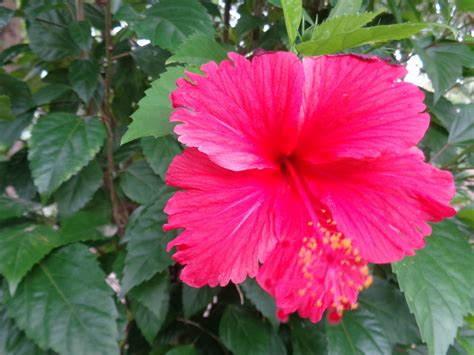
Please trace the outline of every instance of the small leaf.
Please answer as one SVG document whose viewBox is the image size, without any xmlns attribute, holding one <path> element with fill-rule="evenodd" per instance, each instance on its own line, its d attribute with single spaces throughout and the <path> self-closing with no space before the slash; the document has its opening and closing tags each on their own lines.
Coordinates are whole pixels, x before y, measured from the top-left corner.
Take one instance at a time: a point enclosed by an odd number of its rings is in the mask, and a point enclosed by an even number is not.
<svg viewBox="0 0 474 355">
<path fill-rule="evenodd" d="M 122 284 L 122 294 L 125 294 L 134 287 L 151 278 L 156 274 L 165 270 L 169 266 L 174 264 L 166 250 L 166 246 L 174 235 L 170 232 L 166 233 L 163 231 L 162 226 L 167 220 L 167 216 L 162 212 L 165 204 L 169 197 L 169 193 L 164 188 L 162 192 L 159 196 L 152 204 L 144 208 L 140 208 L 135 211 L 129 221 L 126 232 L 125 238 L 127 242 L 127 253 Z"/>
<path fill-rule="evenodd" d="M 450 128 L 449 133 L 448 143 L 454 145 L 466 145 L 474 143 L 474 104 L 470 104 L 468 105 L 457 105 L 456 108 L 457 114 Z"/>
<path fill-rule="evenodd" d="M 80 51 L 78 46 L 74 42 L 70 35 L 68 28 L 62 24 L 50 23 L 46 23 L 35 20 L 28 27 L 29 44 L 32 51 L 42 59 L 46 61 L 53 61 L 62 59 L 69 56 L 77 56 Z"/>
<path fill-rule="evenodd" d="M 132 200 L 141 204 L 146 204 L 153 201 L 158 193 L 161 193 L 161 189 L 164 185 L 163 181 L 156 175 L 145 160 L 141 160 L 133 163 L 120 175 L 120 185 L 126 196 Z"/>
<path fill-rule="evenodd" d="M 166 72 L 165 63 L 170 56 L 170 52 L 159 47 L 150 44 L 145 46 L 137 48 L 131 52 L 131 55 L 141 71 L 147 75 L 152 77 L 152 79 L 156 79 L 161 73 Z"/>
<path fill-rule="evenodd" d="M 177 49 L 174 54 L 167 61 L 167 63 L 172 63 L 177 62 L 191 65 L 200 66 L 210 61 L 214 61 L 218 63 L 227 58 L 227 52 L 223 46 L 215 41 L 213 37 L 200 33 L 196 33 L 187 38 Z"/>
<path fill-rule="evenodd" d="M 103 173 L 99 163 L 95 160 L 93 160 L 77 174 L 73 176 L 67 181 L 61 185 L 54 195 L 58 205 L 59 211 L 62 216 L 68 216 L 74 214 L 86 205 L 92 198 L 94 194 L 102 185 Z"/>
<path fill-rule="evenodd" d="M 15 12 L 12 10 L 6 7 L 2 6 L 0 6 L 0 30 L 6 26 L 8 26 L 7 25 L 13 16 Z"/>
<path fill-rule="evenodd" d="M 167 171 L 171 162 L 175 156 L 182 152 L 181 146 L 173 136 L 168 135 L 163 137 L 155 138 L 148 137 L 142 139 L 141 142 L 144 154 L 153 171 L 160 176 L 163 181 L 165 181 Z"/>
<path fill-rule="evenodd" d="M 295 317 L 290 320 L 291 340 L 293 348 L 293 355 L 322 354 L 327 353 L 327 343 L 324 326 L 322 322 L 316 323 L 317 324 L 312 323 L 308 320 Z"/>
<path fill-rule="evenodd" d="M 59 244 L 59 236 L 57 232 L 48 226 L 28 224 L 23 224 L 15 226 L 0 229 L 0 273 L 7 279 L 11 294 L 14 294 L 20 282 L 30 269 Z"/>
<path fill-rule="evenodd" d="M 391 265 L 397 275 L 400 287 L 404 293 L 411 312 L 415 315 L 422 337 L 427 344 L 430 354 L 445 354 L 456 335 L 457 329 L 463 324 L 463 316 L 472 311 L 472 296 L 474 292 L 474 283 L 472 270 L 474 270 L 474 256 L 470 245 L 453 221 L 447 220 L 441 223 L 433 225 L 433 233 L 427 240 L 426 247 L 418 251 L 415 256 L 407 257 L 402 261 Z"/>
<path fill-rule="evenodd" d="M 89 60 L 76 60 L 69 66 L 68 77 L 70 82 L 73 88 L 83 102 L 87 104 L 94 95 L 97 86 L 99 73 L 100 73 L 100 68 L 99 64 L 93 61 Z"/>
<path fill-rule="evenodd" d="M 97 354 L 119 354 L 118 342 L 118 333 L 116 321 L 117 313 L 112 296 L 112 290 L 104 281 L 105 276 L 99 267 L 94 255 L 83 245 L 75 244 L 63 248 L 55 252 L 42 262 L 23 280 L 18 289 L 16 297 L 7 297 L 6 306 L 9 314 L 21 329 L 42 348 L 51 348 L 59 353 L 80 355 Z"/>
<path fill-rule="evenodd" d="M 91 34 L 91 24 L 87 21 L 80 21 L 78 22 L 73 22 L 69 27 L 69 33 L 75 44 L 81 49 L 87 51 L 88 51 L 92 48 L 93 38 Z"/>
<path fill-rule="evenodd" d="M 4 95 L 10 98 L 12 112 L 16 115 L 19 115 L 31 110 L 35 107 L 32 97 L 31 91 L 26 83 L 12 76 L 6 74 L 0 73 L 0 95 Z"/>
<path fill-rule="evenodd" d="M 225 311 L 220 321 L 219 328 L 219 334 L 225 346 L 236 355 L 256 355 L 279 354 L 286 354 L 285 348 L 277 333 L 273 330 L 268 323 L 266 324 L 261 321 L 248 312 L 235 306 L 229 306 Z"/>
<path fill-rule="evenodd" d="M 2 221 L 13 218 L 20 217 L 33 210 L 34 208 L 34 204 L 28 201 L 1 196 L 0 197 L 0 221 Z"/>
<path fill-rule="evenodd" d="M 183 312 L 186 318 L 190 318 L 198 312 L 204 309 L 208 304 L 212 303 L 214 296 L 219 292 L 220 288 L 213 288 L 206 286 L 200 288 L 196 288 L 183 284 L 182 293 Z"/>
<path fill-rule="evenodd" d="M 254 279 L 248 279 L 243 283 L 241 285 L 244 291 L 245 295 L 255 306 L 274 326 L 278 326 L 279 322 L 276 317 L 277 312 L 277 308 L 274 299 L 268 293 L 264 291 Z"/>
<path fill-rule="evenodd" d="M 55 191 L 61 184 L 86 166 L 99 150 L 103 144 L 105 137 L 105 130 L 101 121 L 96 118 L 84 119 L 68 113 L 53 113 L 42 117 L 33 128 L 30 142 L 31 148 L 29 154 L 30 165 L 35 183 L 40 193 L 48 195 Z"/>
<path fill-rule="evenodd" d="M 100 228 L 109 223 L 109 219 L 104 216 L 93 211 L 81 211 L 69 217 L 61 219 L 61 229 L 59 230 L 60 240 L 60 244 L 63 245 L 78 242 L 92 240 L 99 240 L 104 238 L 100 230 Z"/>
<path fill-rule="evenodd" d="M 169 302 L 169 276 L 167 272 L 163 272 L 158 274 L 150 280 L 136 287 L 129 293 L 129 297 L 132 301 L 132 309 L 134 309 L 137 324 L 143 334 L 149 343 L 152 344 L 154 339 L 163 325 L 168 310 Z"/>
<path fill-rule="evenodd" d="M 134 23 L 132 27 L 140 37 L 149 39 L 154 44 L 166 49 L 173 50 L 177 48 L 187 37 L 196 32 L 200 32 L 209 35 L 214 34 L 214 28 L 210 18 L 205 7 L 195 0 L 161 0 L 159 3 L 154 5 L 144 12 L 145 18 Z"/>
<path fill-rule="evenodd" d="M 302 13 L 303 9 L 302 0 L 281 0 L 281 4 L 283 9 L 285 23 L 288 35 L 288 39 L 290 47 L 293 45 L 298 34 L 298 30 L 301 23 L 302 17 Z"/>
<path fill-rule="evenodd" d="M 15 119 L 15 115 L 13 113 L 11 109 L 11 101 L 9 96 L 4 95 L 0 95 L 0 121 L 11 121 Z"/>
<path fill-rule="evenodd" d="M 138 138 L 150 136 L 159 137 L 171 134 L 174 126 L 168 119 L 172 111 L 172 105 L 169 96 L 176 88 L 176 81 L 184 75 L 185 68 L 179 67 L 172 67 L 152 83 L 152 87 L 145 92 L 145 96 L 138 104 L 139 108 L 132 116 L 133 121 L 129 126 L 127 131 L 123 137 L 121 143 L 124 144 Z"/>
<path fill-rule="evenodd" d="M 33 95 L 33 99 L 36 105 L 40 106 L 49 104 L 58 99 L 73 89 L 69 86 L 64 84 L 51 84 L 42 87 L 36 92 Z"/>
<path fill-rule="evenodd" d="M 193 345 L 191 344 L 187 345 L 184 345 L 178 346 L 168 351 L 165 355 L 193 355 L 197 354 L 197 353 Z"/>
<path fill-rule="evenodd" d="M 427 73 L 433 85 L 434 91 L 434 103 L 448 90 L 455 84 L 457 79 L 462 77 L 462 67 L 474 67 L 474 53 L 468 46 L 460 44 L 455 44 L 451 45 L 447 45 L 436 45 L 424 50 L 417 48 L 416 51 L 423 63 L 423 68 Z"/>
<path fill-rule="evenodd" d="M 402 23 L 404 24 L 386 25 L 357 29 L 350 32 L 329 34 L 326 39 L 314 39 L 297 45 L 297 48 L 300 53 L 306 55 L 316 55 L 336 53 L 348 48 L 351 48 L 367 44 L 372 44 L 408 38 L 425 28 L 428 25 L 421 23 Z M 339 19 L 334 17 L 334 20 Z"/>
<path fill-rule="evenodd" d="M 392 354 L 392 347 L 387 337 L 385 330 L 379 321 L 376 315 L 361 306 L 357 311 L 351 311 L 345 312 L 341 322 L 335 326 L 327 324 L 326 328 L 328 345 L 328 355 L 351 354 L 363 355 L 366 354 Z"/>
</svg>

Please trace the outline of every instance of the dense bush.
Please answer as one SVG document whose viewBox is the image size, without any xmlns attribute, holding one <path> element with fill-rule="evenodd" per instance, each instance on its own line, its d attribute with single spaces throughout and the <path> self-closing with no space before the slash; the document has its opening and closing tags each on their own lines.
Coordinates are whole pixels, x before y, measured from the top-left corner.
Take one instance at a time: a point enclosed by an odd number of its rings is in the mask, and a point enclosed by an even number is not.
<svg viewBox="0 0 474 355">
<path fill-rule="evenodd" d="M 329 0 L 304 0 L 301 12 L 301 0 L 90 0 L 23 0 L 6 2 L 0 9 L 1 47 L 0 101 L 0 275 L 0 354 L 209 354 L 389 354 L 393 353 L 474 354 L 473 282 L 474 262 L 469 237 L 474 228 L 473 182 L 474 156 L 474 105 L 472 101 L 474 71 L 473 4 L 470 0 Z M 172 191 L 163 182 L 171 159 L 183 149 L 172 134 L 169 95 L 185 70 L 198 71 L 201 64 L 224 59 L 230 50 L 248 55 L 264 50 L 291 50 L 303 56 L 347 52 L 375 55 L 410 66 L 410 79 L 424 88 L 432 124 L 420 145 L 430 162 L 453 173 L 458 191 L 454 203 L 458 216 L 433 226 L 426 248 L 396 264 L 370 266 L 376 283 L 361 294 L 357 311 L 346 311 L 340 325 L 330 325 L 325 319 L 316 325 L 293 315 L 287 324 L 277 322 L 275 302 L 251 278 L 239 286 L 193 289 L 179 281 L 180 266 L 173 262 L 165 246 L 176 234 L 161 230 L 168 217 L 162 211 Z M 212 223 L 213 215 L 202 223 Z"/>
</svg>

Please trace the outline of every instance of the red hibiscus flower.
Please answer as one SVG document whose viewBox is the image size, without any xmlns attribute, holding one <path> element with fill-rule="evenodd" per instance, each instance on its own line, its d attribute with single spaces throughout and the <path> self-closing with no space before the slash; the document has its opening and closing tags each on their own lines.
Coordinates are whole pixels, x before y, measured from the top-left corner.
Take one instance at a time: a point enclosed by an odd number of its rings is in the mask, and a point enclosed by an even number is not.
<svg viewBox="0 0 474 355">
<path fill-rule="evenodd" d="M 224 61 L 219 65 L 212 63 L 202 66 L 205 76 L 188 73 L 189 80 L 181 79 L 172 97 L 174 111 L 170 121 L 179 122 L 174 131 L 188 148 L 172 162 L 167 177 L 167 184 L 183 189 L 172 197 L 164 211 L 170 216 L 166 229 L 183 228 L 183 232 L 169 244 L 169 248 L 176 246 L 175 260 L 184 265 L 180 278 L 192 287 L 226 285 L 230 281 L 240 284 L 247 276 L 255 277 L 264 288 L 275 297 L 281 320 L 294 311 L 317 322 L 325 309 L 330 309 L 330 319 L 337 320 L 345 309 L 356 307 L 358 291 L 371 283 L 366 262 L 381 263 L 394 262 L 424 246 L 424 237 L 432 233 L 428 221 L 438 221 L 455 213 L 449 205 L 455 191 L 452 176 L 425 163 L 423 155 L 415 146 L 423 136 L 429 124 L 429 116 L 424 111 L 423 94 L 417 87 L 399 80 L 406 74 L 404 67 L 388 64 L 380 59 L 350 55 L 312 57 L 301 60 L 291 53 L 279 52 L 257 56 L 251 62 L 238 54 L 229 54 L 231 61 Z"/>
</svg>

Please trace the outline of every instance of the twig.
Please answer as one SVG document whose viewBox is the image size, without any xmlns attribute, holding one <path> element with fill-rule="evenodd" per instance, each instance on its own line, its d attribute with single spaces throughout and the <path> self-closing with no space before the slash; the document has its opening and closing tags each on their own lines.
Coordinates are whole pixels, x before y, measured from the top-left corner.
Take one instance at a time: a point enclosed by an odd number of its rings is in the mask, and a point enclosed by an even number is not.
<svg viewBox="0 0 474 355">
<path fill-rule="evenodd" d="M 177 320 L 178 321 L 188 325 L 190 325 L 200 330 L 212 338 L 223 347 L 226 351 L 227 353 L 227 350 L 222 342 L 220 338 L 213 333 L 209 331 L 203 327 L 198 323 L 184 318 L 178 317 Z"/>
<path fill-rule="evenodd" d="M 84 10 L 84 5 L 83 0 L 77 0 L 75 1 L 76 13 L 76 21 L 84 21 L 85 17 Z"/>
<path fill-rule="evenodd" d="M 254 16 L 260 19 L 262 15 L 263 9 L 263 4 L 262 0 L 255 0 L 254 11 Z M 252 46 L 254 50 L 260 38 L 260 25 L 253 31 L 252 38 Z"/>
<path fill-rule="evenodd" d="M 230 18 L 231 0 L 225 0 L 224 15 L 224 24 L 223 41 L 224 43 L 228 43 L 229 41 L 229 34 Z"/>
<path fill-rule="evenodd" d="M 242 291 L 239 286 L 240 285 L 235 284 L 236 289 L 239 295 L 240 300 L 240 304 L 243 305 L 244 305 L 244 296 Z"/>
</svg>

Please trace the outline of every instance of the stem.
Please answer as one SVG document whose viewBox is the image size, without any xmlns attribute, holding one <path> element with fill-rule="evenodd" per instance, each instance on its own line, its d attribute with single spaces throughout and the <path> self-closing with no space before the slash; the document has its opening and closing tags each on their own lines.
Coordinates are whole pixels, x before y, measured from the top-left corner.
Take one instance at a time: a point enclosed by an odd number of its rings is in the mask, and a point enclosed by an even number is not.
<svg viewBox="0 0 474 355">
<path fill-rule="evenodd" d="M 104 33 L 106 48 L 106 62 L 104 86 L 104 92 L 105 98 L 100 111 L 101 117 L 107 132 L 107 167 L 106 171 L 105 182 L 110 194 L 110 197 L 114 222 L 117 226 L 119 236 L 123 236 L 127 219 L 127 214 L 120 201 L 117 196 L 114 185 L 115 167 L 113 156 L 113 150 L 114 136 L 113 132 L 114 118 L 110 108 L 111 98 L 112 64 L 112 54 L 113 48 L 111 32 L 112 26 L 111 0 L 108 0 L 105 5 L 105 29 Z"/>
<path fill-rule="evenodd" d="M 440 155 L 449 147 L 449 144 L 446 143 L 431 159 L 431 162 L 435 162 Z"/>
<path fill-rule="evenodd" d="M 222 346 L 226 351 L 227 354 L 227 350 L 226 348 L 223 344 L 219 337 L 218 337 L 213 333 L 204 328 L 198 323 L 184 318 L 178 317 L 177 320 L 178 321 L 183 323 L 189 325 L 193 326 L 205 333 L 212 338 Z"/>
<path fill-rule="evenodd" d="M 263 3 L 262 0 L 255 0 L 254 15 L 255 17 L 260 18 L 262 14 L 263 7 Z M 257 43 L 260 38 L 260 26 L 259 26 L 253 31 L 252 38 L 252 46 L 254 50 L 255 48 Z"/>
<path fill-rule="evenodd" d="M 224 15 L 224 24 L 223 41 L 224 43 L 228 43 L 229 41 L 229 34 L 230 18 L 231 0 L 225 0 Z"/>
<path fill-rule="evenodd" d="M 76 13 L 76 21 L 81 22 L 79 21 L 84 21 L 85 17 L 84 12 L 84 5 L 83 0 L 77 0 L 75 1 Z"/>
</svg>

